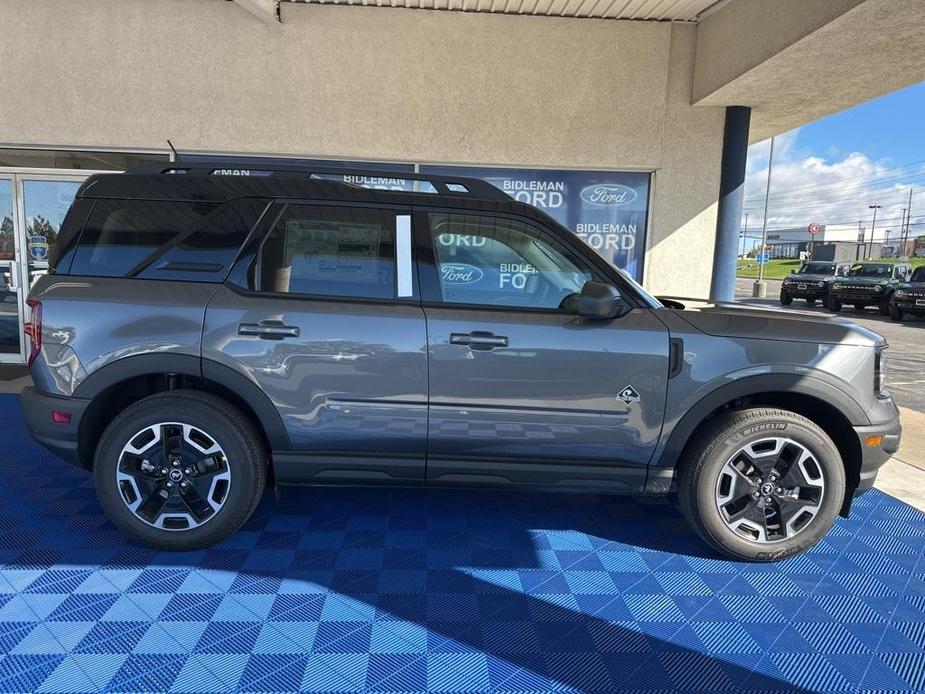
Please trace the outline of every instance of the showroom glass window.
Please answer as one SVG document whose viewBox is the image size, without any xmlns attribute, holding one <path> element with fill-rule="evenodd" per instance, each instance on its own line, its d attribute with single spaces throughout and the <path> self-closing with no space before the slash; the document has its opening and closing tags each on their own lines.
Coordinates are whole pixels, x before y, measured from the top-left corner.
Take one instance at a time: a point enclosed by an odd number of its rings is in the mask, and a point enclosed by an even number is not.
<svg viewBox="0 0 925 694">
<path fill-rule="evenodd" d="M 390 299 L 395 296 L 395 256 L 396 212 L 384 210 L 333 206 L 289 205 L 267 237 L 261 250 L 258 273 L 260 290 L 269 292 L 351 298 Z"/>
<path fill-rule="evenodd" d="M 565 309 L 567 297 L 574 297 L 592 277 L 591 270 L 562 245 L 533 226 L 515 219 L 479 215 L 432 213 L 429 217 L 439 281 L 444 302 L 499 307 L 541 309 Z"/>
<path fill-rule="evenodd" d="M 549 215 L 581 239 L 605 259 L 638 281 L 642 280 L 645 251 L 651 175 L 647 172 L 593 171 L 574 171 L 547 169 L 520 169 L 423 165 L 419 168 L 422 173 L 475 177 L 487 181 L 514 199 L 536 207 Z"/>
</svg>

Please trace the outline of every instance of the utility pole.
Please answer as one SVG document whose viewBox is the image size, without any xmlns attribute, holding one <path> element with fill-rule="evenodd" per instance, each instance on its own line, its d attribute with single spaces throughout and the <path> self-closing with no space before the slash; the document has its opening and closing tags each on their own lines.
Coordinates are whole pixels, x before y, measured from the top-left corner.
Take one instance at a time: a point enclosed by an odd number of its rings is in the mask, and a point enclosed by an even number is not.
<svg viewBox="0 0 925 694">
<path fill-rule="evenodd" d="M 909 193 L 909 200 L 907 208 L 906 223 L 906 240 L 904 244 L 904 249 L 905 251 L 905 246 L 908 242 L 909 238 L 911 235 L 912 200 L 913 188 L 914 187 L 910 186 Z"/>
<path fill-rule="evenodd" d="M 743 237 L 742 254 L 746 255 L 747 253 L 745 249 L 747 244 L 749 240 L 748 233 L 748 222 L 749 214 L 747 211 L 745 214 Z"/>
<path fill-rule="evenodd" d="M 869 205 L 868 207 L 873 210 L 873 214 L 870 243 L 868 241 L 867 248 L 866 256 L 869 260 L 872 254 L 872 245 L 874 241 L 875 229 L 877 210 L 883 206 L 878 204 L 879 205 Z"/>
<path fill-rule="evenodd" d="M 905 235 L 907 230 L 906 221 L 906 216 L 907 208 L 902 208 L 902 219 L 899 232 L 899 246 L 897 256 L 898 258 L 902 258 L 905 254 Z"/>
<path fill-rule="evenodd" d="M 764 204 L 764 213 L 762 225 L 762 233 L 761 246 L 758 252 L 764 254 L 767 243 L 767 225 L 773 156 L 775 139 L 773 136 L 770 142 L 769 158 L 766 191 L 766 196 Z M 753 287 L 753 297 L 764 298 L 767 293 L 766 285 L 763 280 L 764 274 L 764 263 L 759 263 L 759 267 L 758 278 Z"/>
<path fill-rule="evenodd" d="M 856 261 L 860 259 L 860 249 L 863 245 L 864 239 L 862 234 L 864 233 L 862 230 L 862 220 L 859 220 L 858 227 L 858 235 L 856 243 Z"/>
</svg>

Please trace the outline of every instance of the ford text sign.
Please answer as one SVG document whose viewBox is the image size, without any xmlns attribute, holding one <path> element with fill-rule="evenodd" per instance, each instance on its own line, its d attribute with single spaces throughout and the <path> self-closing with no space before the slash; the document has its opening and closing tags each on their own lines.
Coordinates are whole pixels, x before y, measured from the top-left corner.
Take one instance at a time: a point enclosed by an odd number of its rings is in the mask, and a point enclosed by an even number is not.
<svg viewBox="0 0 925 694">
<path fill-rule="evenodd" d="M 595 184 L 582 189 L 580 194 L 582 199 L 589 203 L 600 205 L 622 205 L 635 201 L 637 196 L 636 191 L 632 188 L 618 184 Z"/>
</svg>

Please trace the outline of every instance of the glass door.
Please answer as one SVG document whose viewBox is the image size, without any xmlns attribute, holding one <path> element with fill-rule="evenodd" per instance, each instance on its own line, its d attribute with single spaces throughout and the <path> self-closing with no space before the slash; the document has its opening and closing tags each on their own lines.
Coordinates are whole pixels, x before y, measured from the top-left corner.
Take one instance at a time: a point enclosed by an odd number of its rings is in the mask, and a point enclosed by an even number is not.
<svg viewBox="0 0 925 694">
<path fill-rule="evenodd" d="M 62 222 L 85 176 L 46 176 L 16 175 L 21 212 L 21 225 L 25 235 L 21 241 L 21 270 L 26 293 L 39 277 L 47 273 L 49 266 L 49 259 L 56 245 L 57 237 Z"/>
<path fill-rule="evenodd" d="M 14 198 L 14 182 L 12 176 L 0 176 L 0 363 L 22 362 L 24 350 L 22 326 L 22 294 L 20 278 L 19 245 L 16 232 Z"/>
<path fill-rule="evenodd" d="M 59 174 L 5 169 L 0 171 L 0 363 L 25 363 L 30 346 L 23 332 L 23 322 L 28 319 L 27 295 L 32 284 L 49 269 L 49 260 L 56 243 L 62 221 L 81 183 L 91 172 Z"/>
</svg>

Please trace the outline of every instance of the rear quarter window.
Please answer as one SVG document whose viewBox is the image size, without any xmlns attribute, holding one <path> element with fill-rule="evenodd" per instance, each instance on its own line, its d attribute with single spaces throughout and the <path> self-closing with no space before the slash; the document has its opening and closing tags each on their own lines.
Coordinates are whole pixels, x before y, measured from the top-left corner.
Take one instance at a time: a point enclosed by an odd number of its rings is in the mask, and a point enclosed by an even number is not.
<svg viewBox="0 0 925 694">
<path fill-rule="evenodd" d="M 266 201 L 257 199 L 239 199 L 226 203 L 120 200 L 97 200 L 77 244 L 69 274 L 110 277 L 132 277 L 212 282 L 222 281 L 242 243 L 266 206 Z"/>
</svg>

